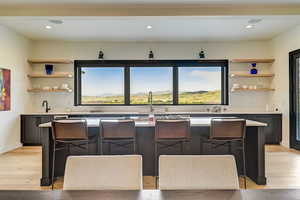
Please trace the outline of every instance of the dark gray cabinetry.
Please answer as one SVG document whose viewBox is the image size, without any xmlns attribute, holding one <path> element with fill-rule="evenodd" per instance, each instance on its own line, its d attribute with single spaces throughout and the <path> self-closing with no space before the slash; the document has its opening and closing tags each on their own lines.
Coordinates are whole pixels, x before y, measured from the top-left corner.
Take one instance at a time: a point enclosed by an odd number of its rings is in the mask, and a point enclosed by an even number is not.
<svg viewBox="0 0 300 200">
<path fill-rule="evenodd" d="M 240 116 L 250 120 L 254 120 L 260 122 L 267 123 L 268 125 L 268 126 L 264 128 L 265 136 L 265 140 L 266 144 L 279 144 L 282 140 L 282 115 L 280 114 L 272 114 L 264 115 L 266 114 L 262 114 L 260 115 L 244 115 Z"/>
<path fill-rule="evenodd" d="M 41 145 L 41 141 L 40 130 L 38 126 L 39 124 L 49 122 L 51 121 L 53 117 L 49 115 L 37 115 L 33 116 L 29 115 L 22 115 L 21 118 L 21 143 L 23 143 L 23 145 Z"/>
</svg>

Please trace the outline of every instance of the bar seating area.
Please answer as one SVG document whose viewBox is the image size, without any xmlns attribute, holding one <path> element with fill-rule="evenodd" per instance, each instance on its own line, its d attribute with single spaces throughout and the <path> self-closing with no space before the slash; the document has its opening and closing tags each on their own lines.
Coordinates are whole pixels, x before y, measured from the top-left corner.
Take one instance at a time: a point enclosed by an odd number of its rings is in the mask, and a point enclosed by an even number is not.
<svg viewBox="0 0 300 200">
<path fill-rule="evenodd" d="M 136 149 L 136 132 L 135 121 L 122 119 L 116 120 L 100 120 L 99 127 L 99 135 L 97 143 L 100 147 L 96 153 L 91 156 L 89 151 L 80 155 L 72 155 L 70 148 L 84 148 L 80 145 L 85 144 L 87 149 L 89 142 L 87 121 L 83 119 L 67 119 L 52 121 L 52 125 L 54 145 L 52 172 L 52 190 L 54 185 L 55 163 L 55 152 L 59 150 L 57 147 L 59 143 L 66 144 L 67 152 L 64 176 L 63 190 L 133 190 L 142 189 L 143 173 L 143 155 L 138 155 Z M 239 189 L 238 173 L 235 158 L 229 151 L 227 155 L 186 155 L 185 150 L 190 148 L 189 145 L 191 141 L 191 127 L 189 119 L 157 119 L 154 124 L 155 136 L 154 142 L 155 148 L 153 167 L 155 170 L 154 174 L 156 177 L 156 188 L 161 190 L 216 189 Z M 243 144 L 245 134 L 246 120 L 235 118 L 212 118 L 210 122 L 211 124 L 209 140 L 213 146 L 217 142 L 222 142 L 226 145 L 233 141 L 239 141 Z M 175 155 L 160 154 L 160 149 L 174 148 L 175 145 L 180 146 L 179 154 Z M 112 148 L 113 144 L 129 151 L 129 154 L 121 155 L 113 155 Z M 108 143 L 108 152 L 103 153 L 103 146 Z"/>
</svg>

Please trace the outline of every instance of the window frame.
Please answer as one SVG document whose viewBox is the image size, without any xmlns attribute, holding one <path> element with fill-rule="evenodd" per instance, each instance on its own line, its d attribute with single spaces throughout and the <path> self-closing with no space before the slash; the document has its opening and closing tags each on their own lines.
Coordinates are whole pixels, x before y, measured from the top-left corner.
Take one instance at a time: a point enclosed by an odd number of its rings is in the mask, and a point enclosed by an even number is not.
<svg viewBox="0 0 300 200">
<path fill-rule="evenodd" d="M 74 105 L 77 106 L 144 106 L 148 104 L 130 104 L 130 67 L 172 67 L 173 75 L 172 73 L 173 83 L 173 104 L 153 104 L 156 106 L 171 106 L 178 105 L 182 106 L 209 105 L 229 105 L 228 74 L 229 68 L 228 64 L 228 60 L 224 59 L 220 60 L 210 60 L 204 59 L 206 60 L 74 60 Z M 81 67 L 115 67 L 124 68 L 124 97 L 125 99 L 124 104 L 82 104 L 81 99 Z M 222 71 L 221 82 L 221 104 L 179 104 L 178 99 L 179 94 L 178 93 L 179 86 L 178 79 L 178 67 L 221 67 Z"/>
</svg>

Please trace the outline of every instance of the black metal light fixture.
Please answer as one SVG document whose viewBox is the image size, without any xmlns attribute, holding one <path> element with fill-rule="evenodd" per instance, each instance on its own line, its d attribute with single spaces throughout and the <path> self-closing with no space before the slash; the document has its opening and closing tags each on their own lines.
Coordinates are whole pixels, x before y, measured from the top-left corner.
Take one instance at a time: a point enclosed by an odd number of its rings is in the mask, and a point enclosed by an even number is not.
<svg viewBox="0 0 300 200">
<path fill-rule="evenodd" d="M 103 51 L 100 50 L 98 55 L 98 59 L 99 59 L 103 60 L 104 59 L 104 55 Z"/>
<path fill-rule="evenodd" d="M 204 59 L 205 57 L 205 53 L 203 49 L 201 49 L 201 51 L 199 53 L 199 57 L 200 59 Z"/>
<path fill-rule="evenodd" d="M 149 59 L 154 59 L 154 54 L 152 50 L 150 50 L 148 56 Z"/>
</svg>

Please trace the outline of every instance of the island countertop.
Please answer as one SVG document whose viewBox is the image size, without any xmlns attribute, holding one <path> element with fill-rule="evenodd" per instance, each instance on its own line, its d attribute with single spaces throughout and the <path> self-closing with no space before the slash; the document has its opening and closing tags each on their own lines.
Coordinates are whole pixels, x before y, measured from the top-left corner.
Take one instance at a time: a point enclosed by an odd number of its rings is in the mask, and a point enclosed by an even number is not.
<svg viewBox="0 0 300 200">
<path fill-rule="evenodd" d="M 263 111 L 236 111 L 216 112 L 212 112 L 192 111 L 174 111 L 170 112 L 157 112 L 153 114 L 158 115 L 202 115 L 200 114 L 207 115 L 224 115 L 245 114 L 260 114 L 264 115 L 277 114 L 282 114 L 281 112 L 275 111 L 269 111 L 271 112 Z M 72 115 L 122 115 L 146 115 L 149 113 L 143 112 L 109 112 L 105 111 L 101 112 L 85 111 L 81 111 L 75 112 L 77 111 L 67 112 L 62 112 L 58 111 L 56 112 L 48 112 L 50 113 L 42 112 L 35 112 L 23 113 L 22 115 Z"/>
<path fill-rule="evenodd" d="M 190 120 L 191 126 L 200 127 L 209 127 L 211 124 L 211 117 L 191 117 L 189 118 Z M 136 127 L 153 127 L 155 126 L 155 122 L 145 121 L 136 120 L 135 123 Z M 99 127 L 100 119 L 102 118 L 86 118 L 88 127 Z M 264 127 L 268 125 L 267 124 L 251 120 L 246 120 L 246 126 Z M 47 122 L 49 123 L 43 123 L 38 126 L 41 128 L 47 128 L 51 127 L 51 122 Z M 117 119 L 115 120 L 107 120 L 110 121 L 117 121 Z"/>
</svg>

